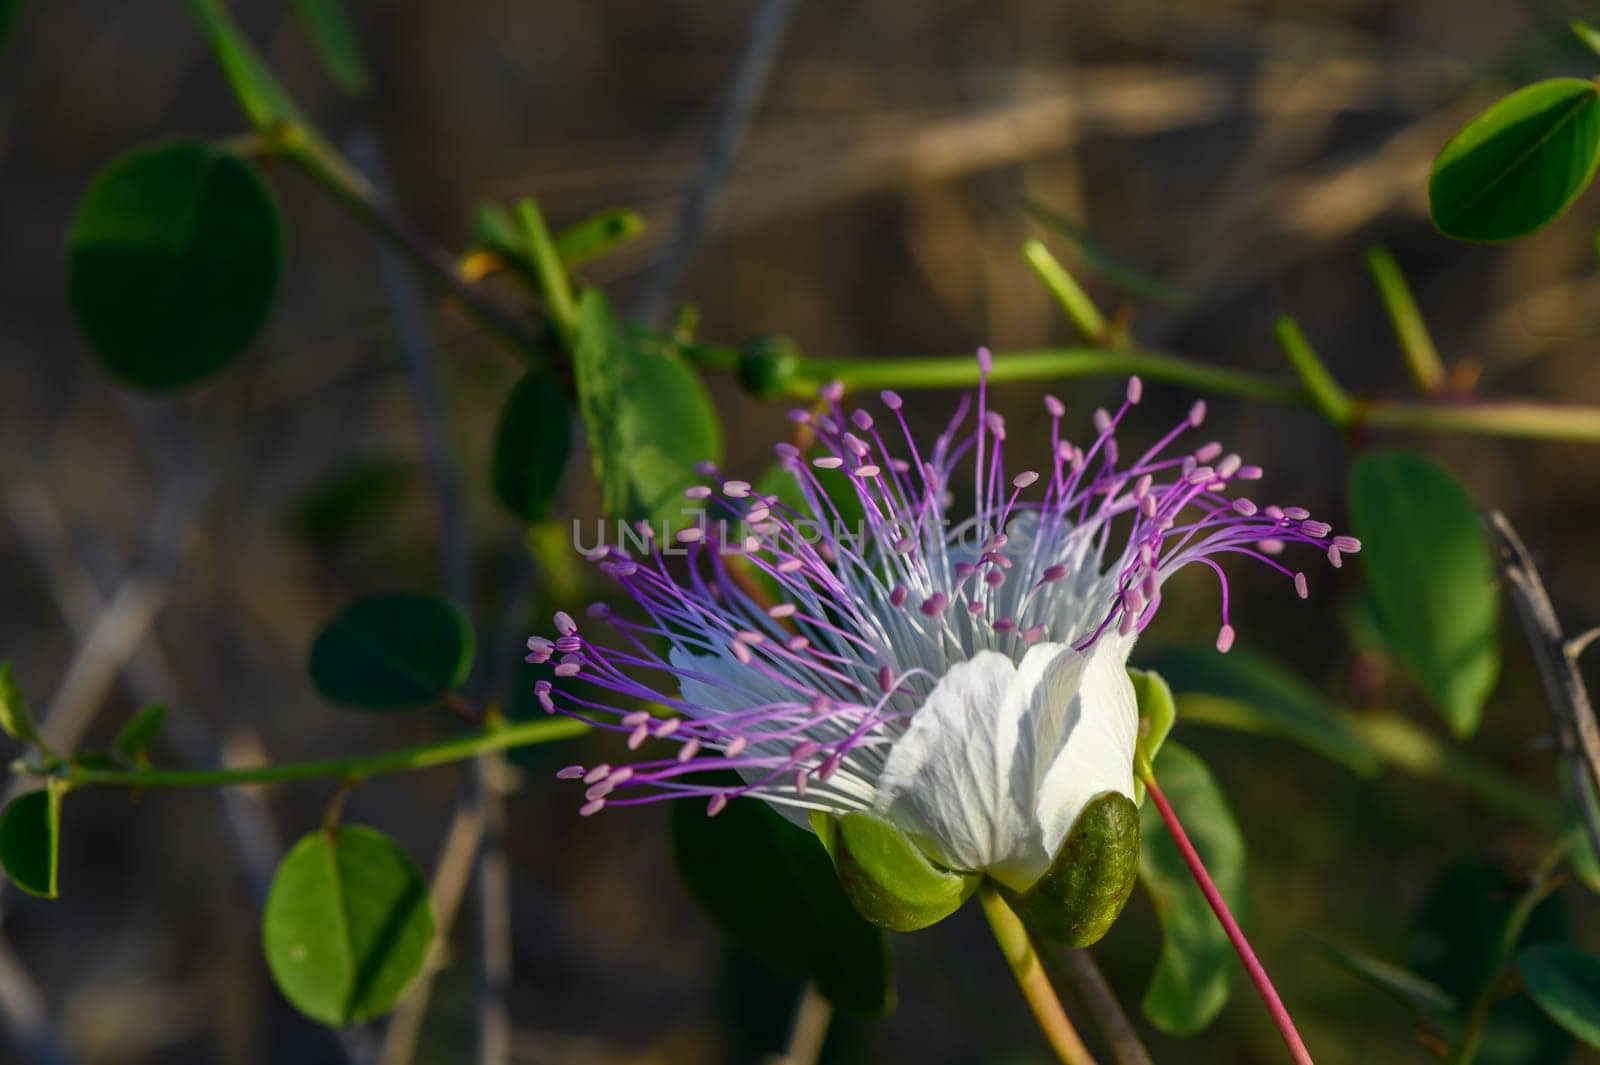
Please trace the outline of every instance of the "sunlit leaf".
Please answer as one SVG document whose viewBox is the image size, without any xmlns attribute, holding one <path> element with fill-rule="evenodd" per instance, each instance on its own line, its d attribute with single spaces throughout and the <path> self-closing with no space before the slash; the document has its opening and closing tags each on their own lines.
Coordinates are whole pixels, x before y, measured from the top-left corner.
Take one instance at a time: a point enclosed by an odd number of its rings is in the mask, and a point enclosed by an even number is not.
<svg viewBox="0 0 1600 1065">
<path fill-rule="evenodd" d="M 345 92 L 354 96 L 366 95 L 370 87 L 370 74 L 358 35 L 342 0 L 291 0 L 293 8 L 331 79 Z"/>
<path fill-rule="evenodd" d="M 205 35 L 231 88 L 247 117 L 257 129 L 267 129 L 283 124 L 294 124 L 304 136 L 312 133 L 300 110 L 279 82 L 269 66 L 244 36 L 222 0 L 185 0 L 186 7 Z"/>
<path fill-rule="evenodd" d="M 1093 240 L 1084 228 L 1075 224 L 1059 213 L 1037 201 L 1026 200 L 1023 209 L 1042 225 L 1069 242 L 1085 265 L 1101 278 L 1132 295 L 1178 309 L 1186 308 L 1191 302 L 1187 295 L 1173 286 L 1152 278 L 1120 260 Z"/>
<path fill-rule="evenodd" d="M 19 795 L 0 811 L 0 865 L 15 885 L 29 894 L 46 898 L 56 898 L 58 893 L 59 837 L 61 790 L 56 787 L 46 787 Z"/>
<path fill-rule="evenodd" d="M 1176 709 L 1172 692 L 1168 682 L 1156 670 L 1130 669 L 1128 673 L 1136 695 L 1139 719 L 1135 764 L 1148 763 L 1153 765 L 1176 720 Z M 1134 799 L 1142 804 L 1145 787 L 1136 774 L 1134 785 Z"/>
<path fill-rule="evenodd" d="M 369 596 L 345 607 L 319 634 L 309 656 L 308 669 L 313 684 L 326 699 L 343 705 L 369 710 L 398 710 L 429 706 L 463 683 L 470 669 L 474 650 L 473 630 L 458 610 L 441 598 L 417 594 L 397 593 Z"/>
<path fill-rule="evenodd" d="M 574 267 L 604 254 L 642 232 L 645 224 L 641 214 L 625 208 L 610 208 L 601 211 L 555 234 L 555 246 L 561 262 L 568 267 Z"/>
<path fill-rule="evenodd" d="M 305 1015 L 327 1025 L 351 1025 L 388 1012 L 422 969 L 433 939 L 435 923 L 426 883 L 410 859 L 382 834 L 364 826 L 343 825 L 316 831 L 302 838 L 281 862 L 270 888 L 262 921 L 263 947 L 273 978 L 286 998 Z"/>
<path fill-rule="evenodd" d="M 1231 945 L 1187 867 L 1153 803 L 1146 803 L 1141 811 L 1140 876 L 1161 923 L 1163 944 L 1158 963 L 1141 1005 L 1146 1018 L 1157 1028 L 1172 1035 L 1190 1035 L 1207 1027 L 1227 1002 L 1234 957 Z M 1242 835 L 1214 778 L 1198 757 L 1174 742 L 1165 743 L 1154 765 L 1155 776 L 1230 909 L 1242 923 L 1246 900 L 1246 852 Z"/>
<path fill-rule="evenodd" d="M 1600 1049 L 1600 958 L 1565 946 L 1546 944 L 1525 949 L 1517 955 L 1517 968 L 1526 992 L 1548 1016 L 1567 1031 L 1591 1047 Z"/>
<path fill-rule="evenodd" d="M 1179 720 L 1227 728 L 1292 740 L 1363 775 L 1375 774 L 1381 766 L 1378 757 L 1349 727 L 1322 695 L 1281 664 L 1261 654 L 1237 648 L 1224 655 L 1208 647 L 1166 647 L 1143 659 L 1162 674 L 1178 694 Z"/>
<path fill-rule="evenodd" d="M 721 444 L 719 420 L 699 377 L 669 350 L 644 350 L 625 334 L 600 291 L 586 290 L 581 297 L 577 340 L 573 355 L 580 409 L 605 513 L 610 518 L 671 523 L 677 529 L 685 526 L 683 489 L 698 481 L 695 464 L 718 460 Z"/>
<path fill-rule="evenodd" d="M 201 379 L 243 352 L 264 325 L 278 286 L 283 251 L 278 209 L 256 172 L 243 160 L 200 141 L 173 141 L 141 149 L 112 163 L 98 175 L 79 203 L 68 240 L 70 300 L 78 322 L 107 371 L 128 384 L 151 390 L 174 388 Z"/>
<path fill-rule="evenodd" d="M 40 736 L 29 705 L 16 682 L 11 661 L 0 661 L 0 730 L 13 739 L 33 743 L 39 742 Z"/>
<path fill-rule="evenodd" d="M 1532 233 L 1562 214 L 1589 184 L 1600 161 L 1600 87 L 1591 81 L 1568 77 L 1541 81 L 1508 95 L 1469 122 L 1442 149 L 1435 160 L 1428 187 L 1431 217 L 1439 232 L 1457 239 L 1488 242 L 1507 240 Z"/>
<path fill-rule="evenodd" d="M 168 715 L 167 707 L 160 704 L 151 704 L 142 708 L 129 719 L 119 731 L 113 741 L 112 749 L 128 759 L 141 763 L 147 759 L 149 749 L 162 732 Z"/>
<path fill-rule="evenodd" d="M 496 498 L 511 512 L 529 523 L 546 517 L 552 505 L 569 457 L 571 434 L 569 409 L 557 383 L 546 373 L 534 369 L 524 376 L 513 389 L 502 411 L 496 434 L 492 471 L 492 485 Z"/>
<path fill-rule="evenodd" d="M 1497 681 L 1500 661 L 1499 604 L 1488 540 L 1470 497 L 1448 473 L 1420 456 L 1399 452 L 1362 454 L 1353 465 L 1348 493 L 1351 524 L 1363 544 L 1360 556 L 1383 629 L 1393 651 L 1410 669 L 1457 736 L 1466 738 L 1477 729 L 1484 703 Z"/>
<path fill-rule="evenodd" d="M 889 949 L 883 932 L 861 918 L 850 903 L 820 842 L 758 801 L 736 798 L 719 814 L 710 818 L 701 804 L 685 801 L 672 804 L 672 833 L 679 870 L 689 890 L 726 935 L 742 949 L 778 971 L 810 980 L 838 1007 L 864 1013 L 885 1013 L 893 1002 Z"/>
</svg>

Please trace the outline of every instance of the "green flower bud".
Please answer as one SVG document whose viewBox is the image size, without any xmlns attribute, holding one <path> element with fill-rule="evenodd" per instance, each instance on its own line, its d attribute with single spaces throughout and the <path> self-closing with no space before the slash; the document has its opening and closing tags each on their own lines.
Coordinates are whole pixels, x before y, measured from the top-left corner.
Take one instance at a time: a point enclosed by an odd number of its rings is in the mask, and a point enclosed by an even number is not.
<svg viewBox="0 0 1600 1065">
<path fill-rule="evenodd" d="M 744 388 L 757 397 L 765 399 L 775 398 L 784 394 L 800 368 L 801 355 L 798 347 L 790 338 L 774 334 L 767 334 L 752 338 L 741 345 L 738 377 Z"/>
<path fill-rule="evenodd" d="M 896 827 L 866 814 L 850 813 L 836 820 L 813 815 L 813 824 L 833 859 L 841 885 L 858 912 L 869 922 L 893 931 L 909 932 L 928 927 L 953 913 L 973 893 L 982 878 L 977 873 L 962 874 L 944 869 L 931 862 L 919 847 Z"/>
<path fill-rule="evenodd" d="M 1077 947 L 1089 946 L 1104 936 L 1120 913 L 1131 893 L 1138 872 L 1140 819 L 1137 806 L 1127 796 L 1109 790 L 1092 798 L 1075 820 L 1049 869 L 1027 890 L 1019 893 L 1002 888 L 1007 900 L 1033 933 L 1045 939 Z"/>
</svg>

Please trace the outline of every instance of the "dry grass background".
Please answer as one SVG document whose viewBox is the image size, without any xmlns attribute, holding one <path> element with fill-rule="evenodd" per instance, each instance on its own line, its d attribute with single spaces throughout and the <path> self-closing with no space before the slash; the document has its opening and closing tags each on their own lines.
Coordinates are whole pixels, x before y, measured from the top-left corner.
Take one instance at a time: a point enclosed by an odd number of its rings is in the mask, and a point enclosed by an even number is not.
<svg viewBox="0 0 1600 1065">
<path fill-rule="evenodd" d="M 1428 159 L 1459 122 L 1499 91 L 1545 74 L 1593 69 L 1561 36 L 1573 5 L 1492 0 L 1320 0 L 1316 3 L 815 1 L 800 5 L 734 175 L 675 297 L 697 304 L 708 339 L 783 331 L 815 355 L 931 354 L 1065 342 L 1067 329 L 1018 256 L 1031 197 L 1084 224 L 1104 247 L 1191 295 L 1189 309 L 1140 308 L 1134 328 L 1143 341 L 1233 366 L 1283 372 L 1269 333 L 1274 312 L 1293 310 L 1337 374 L 1354 388 L 1399 393 L 1405 380 L 1360 258 L 1367 243 L 1386 242 L 1405 266 L 1446 358 L 1493 391 L 1599 404 L 1600 282 L 1589 241 L 1600 216 L 1593 194 L 1545 234 L 1502 248 L 1454 245 L 1430 233 L 1422 195 Z M 125 149 L 169 134 L 231 134 L 242 124 L 208 54 L 176 4 L 59 0 L 30 4 L 0 64 L 0 644 L 37 704 L 81 709 L 88 735 L 103 738 L 149 693 L 171 700 L 182 721 L 165 757 L 301 757 L 412 741 L 449 723 L 353 715 L 320 705 L 301 677 L 306 644 L 335 606 L 366 590 L 437 585 L 433 518 L 416 469 L 421 454 L 370 239 L 293 173 L 272 178 L 290 224 L 289 267 L 274 320 L 249 356 L 203 387 L 163 405 L 118 393 L 96 370 L 65 309 L 63 240 L 74 200 L 97 167 Z M 687 0 L 352 2 L 378 76 L 372 100 L 352 105 L 330 89 L 283 4 L 246 0 L 234 6 L 250 33 L 328 132 L 375 131 L 401 204 L 440 242 L 461 247 L 477 198 L 534 195 L 557 224 L 612 204 L 637 205 L 653 223 L 645 239 L 585 272 L 628 301 L 667 235 L 754 5 Z M 68 809 L 60 902 L 6 898 L 4 985 L 17 1011 L 93 1063 L 343 1061 L 349 1048 L 291 1014 L 269 986 L 256 940 L 256 894 L 272 850 L 314 823 L 326 790 L 307 785 L 226 810 L 209 794 L 75 795 Z M 725 952 L 673 878 L 658 810 L 580 821 L 540 755 L 509 800 L 516 1062 L 741 1062 L 782 1039 L 787 993 Z M 1323 1063 L 1424 1060 L 1401 1011 L 1325 963 L 1305 934 L 1403 958 L 1408 914 L 1444 863 L 1472 852 L 1523 859 L 1536 841 L 1463 799 L 1396 776 L 1366 782 L 1281 743 L 1198 731 L 1187 737 L 1222 774 L 1250 843 L 1256 941 Z M 1043 1052 L 979 924 L 968 915 L 900 943 L 900 1010 L 888 1021 L 844 1026 L 837 1061 L 1041 1062 Z M 1593 447 L 1438 438 L 1416 441 L 1522 526 L 1573 626 L 1600 621 L 1600 453 Z M 489 501 L 484 470 L 495 415 L 517 367 L 444 308 L 430 322 L 443 365 L 451 438 L 463 457 L 485 619 L 501 619 L 519 531 Z M 1302 413 L 1221 400 L 1215 431 L 1267 467 L 1273 490 L 1339 515 L 1346 454 L 1336 435 Z M 1336 607 L 1348 583 L 1323 574 L 1299 610 L 1264 580 L 1242 579 L 1241 643 L 1281 655 L 1341 694 L 1358 688 L 1337 636 Z M 362 787 L 347 814 L 380 825 L 431 867 L 465 786 L 465 774 L 447 770 Z M 1514 646 L 1478 750 L 1548 791 L 1547 719 L 1524 650 Z M 382 511 L 328 543 L 310 544 L 292 517 L 317 484 L 374 459 L 410 470 Z M 1152 1042 L 1161 1062 L 1277 1061 L 1267 1016 L 1238 980 L 1232 1005 L 1201 1039 Z M 474 947 L 463 932 L 445 957 L 417 1060 L 469 1060 Z M 733 469 L 759 471 L 774 437 L 774 410 L 715 378 Z M 1125 1001 L 1136 1002 L 1156 946 L 1147 904 L 1138 903 L 1098 953 Z M 1210 637 L 1211 588 L 1197 581 L 1194 612 L 1165 619 L 1157 638 Z M 1186 391 L 1152 386 L 1145 413 L 1154 428 L 1188 407 Z M 1058 390 L 1084 415 L 1120 384 L 1070 381 Z M 593 515 L 594 494 L 581 468 L 567 489 L 566 515 Z M 998 398 L 1023 423 L 1039 390 L 1019 386 Z M 545 572 L 534 580 L 538 602 L 570 576 Z"/>
</svg>

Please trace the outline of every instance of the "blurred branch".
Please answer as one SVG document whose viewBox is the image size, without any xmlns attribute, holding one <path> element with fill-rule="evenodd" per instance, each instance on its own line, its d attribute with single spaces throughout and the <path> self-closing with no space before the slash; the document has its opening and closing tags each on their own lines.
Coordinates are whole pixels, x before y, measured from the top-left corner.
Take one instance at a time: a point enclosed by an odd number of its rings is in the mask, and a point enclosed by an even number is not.
<svg viewBox="0 0 1600 1065">
<path fill-rule="evenodd" d="M 35 1065 L 69 1065 L 74 1059 L 71 1053 L 55 1036 L 44 997 L 8 943 L 0 938 L 0 1016 L 15 1048 Z"/>
<path fill-rule="evenodd" d="M 1594 853 L 1600 856 L 1600 812 L 1595 799 L 1600 795 L 1600 729 L 1576 660 L 1582 646 L 1566 639 L 1541 577 L 1522 541 L 1502 512 L 1490 511 L 1486 521 L 1501 554 L 1501 570 L 1509 586 L 1540 675 L 1561 748 L 1572 772 L 1574 797 Z"/>
<path fill-rule="evenodd" d="M 1152 1065 L 1151 1059 L 1131 1021 L 1108 985 L 1088 949 L 1070 948 L 1042 954 L 1050 968 L 1052 980 L 1064 986 L 1080 1011 L 1090 1017 L 1117 1065 Z"/>
<path fill-rule="evenodd" d="M 1117 349 L 1069 347 L 995 352 L 990 383 L 1133 375 L 1161 382 L 1291 406 L 1314 406 L 1311 394 L 1302 386 L 1258 373 L 1215 366 L 1192 358 L 1135 348 Z M 1535 401 L 1430 399 L 1404 402 L 1354 394 L 1341 427 L 1353 431 L 1374 428 L 1600 443 L 1600 407 L 1548 404 Z M 966 388 L 976 386 L 979 374 L 975 358 L 962 355 L 883 359 L 805 358 L 798 360 L 796 374 L 784 385 L 787 395 L 811 397 L 819 385 L 836 380 L 851 389 L 902 388 Z M 680 349 L 692 361 L 707 367 L 724 368 L 737 364 L 738 353 L 731 349 L 691 344 Z"/>
<path fill-rule="evenodd" d="M 816 1065 L 824 1047 L 833 1013 L 833 1005 L 808 981 L 803 984 L 794 1014 L 788 1044 L 781 1060 L 783 1065 Z"/>
<path fill-rule="evenodd" d="M 469 619 L 475 616 L 470 537 L 457 466 L 448 441 L 439 378 L 415 277 L 396 253 L 381 245 L 377 254 L 416 411 L 439 528 L 440 552 L 447 594 Z M 509 1060 L 511 1028 L 507 999 L 512 974 L 510 875 L 503 843 L 505 813 L 499 786 L 507 767 L 498 752 L 486 749 L 475 761 L 469 794 L 470 822 L 481 830 L 476 855 L 478 937 L 477 1054 L 478 1065 L 502 1065 Z M 377 188 L 383 183 L 381 154 L 376 139 L 369 133 L 352 138 L 351 151 Z M 537 210 L 529 201 L 523 208 L 537 219 Z M 546 265 L 560 270 L 559 262 Z"/>
<path fill-rule="evenodd" d="M 430 999 L 433 979 L 444 963 L 450 930 L 453 926 L 475 863 L 483 831 L 481 812 L 475 804 L 466 802 L 458 805 L 444 838 L 431 880 L 429 891 L 436 917 L 436 935 L 427 968 L 393 1013 L 385 1031 L 376 1065 L 408 1065 L 412 1060 Z"/>
<path fill-rule="evenodd" d="M 661 317 L 674 286 L 699 241 L 713 207 L 730 174 L 768 80 L 795 7 L 795 0 L 762 0 L 752 20 L 738 60 L 719 107 L 698 166 L 678 214 L 671 240 L 646 278 L 634 310 L 634 318 L 655 326 Z"/>
</svg>

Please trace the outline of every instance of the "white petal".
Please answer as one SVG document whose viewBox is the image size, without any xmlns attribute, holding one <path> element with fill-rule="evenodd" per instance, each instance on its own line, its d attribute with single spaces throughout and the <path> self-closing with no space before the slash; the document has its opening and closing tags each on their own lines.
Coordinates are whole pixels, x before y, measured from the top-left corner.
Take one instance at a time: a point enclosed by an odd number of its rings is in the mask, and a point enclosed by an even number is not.
<svg viewBox="0 0 1600 1065">
<path fill-rule="evenodd" d="M 1061 707 L 1061 720 L 1048 723 L 1055 730 L 1056 742 L 1050 742 L 1044 728 L 1039 733 L 1041 755 L 1053 749 L 1037 783 L 1036 814 L 1044 852 L 1053 856 L 1085 804 L 1098 793 L 1116 791 L 1133 798 L 1132 762 L 1138 727 L 1137 700 L 1125 666 L 1133 640 L 1109 635 L 1101 639 L 1081 661 L 1082 667 L 1075 695 Z"/>
<path fill-rule="evenodd" d="M 989 870 L 1019 862 L 1034 866 L 1040 857 L 1031 769 L 1018 762 L 1020 727 L 1027 701 L 1049 656 L 1030 655 L 1023 675 L 1006 655 L 985 650 L 947 671 L 913 717 L 907 731 L 892 747 L 879 783 L 876 806 L 881 813 L 922 842 L 940 862 L 960 870 Z"/>
</svg>

